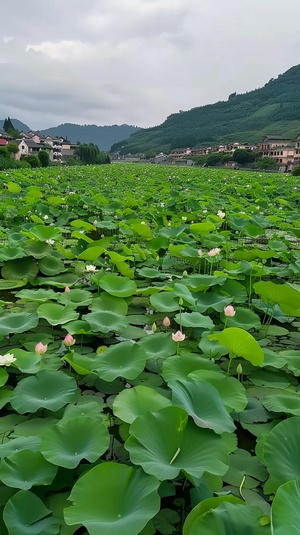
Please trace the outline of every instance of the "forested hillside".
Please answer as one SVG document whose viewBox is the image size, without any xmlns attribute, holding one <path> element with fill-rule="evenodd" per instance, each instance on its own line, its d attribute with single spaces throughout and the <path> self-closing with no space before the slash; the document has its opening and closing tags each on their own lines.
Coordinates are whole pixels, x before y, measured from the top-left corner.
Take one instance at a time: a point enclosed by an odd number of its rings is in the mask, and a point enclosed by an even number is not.
<svg viewBox="0 0 300 535">
<path fill-rule="evenodd" d="M 193 147 L 197 145 L 204 145 L 238 141 L 252 143 L 258 142 L 266 134 L 278 134 L 288 137 L 296 136 L 300 131 L 300 64 L 290 69 L 276 79 L 272 79 L 263 87 L 244 94 L 237 95 L 234 93 L 230 95 L 227 101 L 221 101 L 214 104 L 195 108 L 169 116 L 164 123 L 155 127 L 141 130 L 126 140 L 116 144 L 112 147 L 112 151 L 120 150 L 122 154 L 139 152 L 148 153 L 162 151 L 168 152 L 173 149 L 180 147 Z"/>
</svg>

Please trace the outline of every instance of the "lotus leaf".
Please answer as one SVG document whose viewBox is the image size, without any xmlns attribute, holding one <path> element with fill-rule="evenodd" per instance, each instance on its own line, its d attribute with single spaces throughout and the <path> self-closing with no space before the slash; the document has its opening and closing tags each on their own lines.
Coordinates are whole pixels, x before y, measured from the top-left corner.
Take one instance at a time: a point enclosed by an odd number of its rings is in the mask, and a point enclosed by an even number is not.
<svg viewBox="0 0 300 535">
<path fill-rule="evenodd" d="M 138 535 L 148 522 L 159 511 L 160 503 L 158 492 L 159 481 L 155 478 L 145 474 L 142 470 L 120 464 L 111 462 L 98 465 L 92 468 L 75 483 L 69 499 L 74 504 L 64 510 L 65 523 L 69 525 L 83 524 L 88 530 L 91 535 L 121 535 Z"/>
</svg>

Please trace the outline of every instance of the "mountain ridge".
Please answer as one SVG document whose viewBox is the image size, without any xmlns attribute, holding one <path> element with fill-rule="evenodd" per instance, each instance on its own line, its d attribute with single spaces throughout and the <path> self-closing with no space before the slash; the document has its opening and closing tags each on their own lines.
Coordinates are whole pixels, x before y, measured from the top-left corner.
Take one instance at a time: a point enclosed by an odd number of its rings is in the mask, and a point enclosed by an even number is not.
<svg viewBox="0 0 300 535">
<path fill-rule="evenodd" d="M 295 137 L 300 131 L 300 64 L 289 69 L 284 73 L 268 81 L 263 87 L 241 94 L 232 93 L 225 102 L 225 100 L 172 114 L 160 125 L 145 129 L 131 135 L 127 140 L 123 140 L 112 147 L 111 152 L 118 151 L 122 154 L 131 153 L 169 152 L 175 148 L 214 145 L 239 141 L 249 143 L 258 143 L 266 134 L 277 134 L 290 138 Z"/>
<path fill-rule="evenodd" d="M 93 143 L 98 146 L 101 151 L 109 151 L 113 144 L 127 138 L 134 133 L 139 130 L 139 127 L 125 124 L 119 125 L 111 125 L 99 126 L 94 124 L 88 125 L 81 125 L 73 123 L 64 123 L 58 126 L 45 129 L 38 129 L 42 134 L 54 137 L 62 137 L 66 138 L 73 143 L 77 143 L 78 140 L 81 143 Z M 11 119 L 14 126 L 18 130 L 26 132 L 30 131 L 30 127 L 17 119 Z M 0 128 L 3 128 L 4 118 L 0 122 Z"/>
</svg>

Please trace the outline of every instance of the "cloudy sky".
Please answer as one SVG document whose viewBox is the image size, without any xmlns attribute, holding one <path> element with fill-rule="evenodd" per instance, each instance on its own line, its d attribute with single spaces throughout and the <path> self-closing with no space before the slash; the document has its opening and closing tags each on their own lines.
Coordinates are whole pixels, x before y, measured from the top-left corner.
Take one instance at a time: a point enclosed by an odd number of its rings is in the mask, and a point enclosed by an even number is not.
<svg viewBox="0 0 300 535">
<path fill-rule="evenodd" d="M 104 125 L 125 123 L 146 127 L 162 123 L 169 114 L 225 99 L 234 91 L 240 93 L 263 86 L 271 78 L 300 63 L 299 0 L 206 0 L 72 0 L 31 0 L 23 3 L 5 1 L 0 14 L 0 118 L 10 117 L 18 118 L 34 129 L 51 127 L 66 122 Z"/>
</svg>

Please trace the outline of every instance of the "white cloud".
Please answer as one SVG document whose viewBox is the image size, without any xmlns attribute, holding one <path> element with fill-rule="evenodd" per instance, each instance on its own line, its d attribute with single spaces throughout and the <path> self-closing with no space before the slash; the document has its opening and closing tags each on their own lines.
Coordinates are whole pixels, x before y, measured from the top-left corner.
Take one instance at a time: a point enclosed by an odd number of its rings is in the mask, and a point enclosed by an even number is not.
<svg viewBox="0 0 300 535">
<path fill-rule="evenodd" d="M 142 0 L 92 0 L 84 4 L 78 0 L 52 0 L 51 4 L 34 0 L 30 1 L 18 16 L 14 4 L 8 3 L 1 13 L 0 32 L 5 37 L 0 44 L 1 81 L 0 92 L 0 117 L 16 116 L 34 128 L 42 128 L 64 122 L 107 124 L 124 123 L 151 126 L 163 122 L 170 113 L 226 99 L 232 91 L 243 92 L 261 86 L 268 80 L 299 62 L 298 17 L 290 16 L 287 24 L 283 22 L 282 3 L 277 0 L 254 0 L 250 3 L 242 0 Z M 299 0 L 285 0 L 285 12 L 297 14 Z"/>
</svg>

